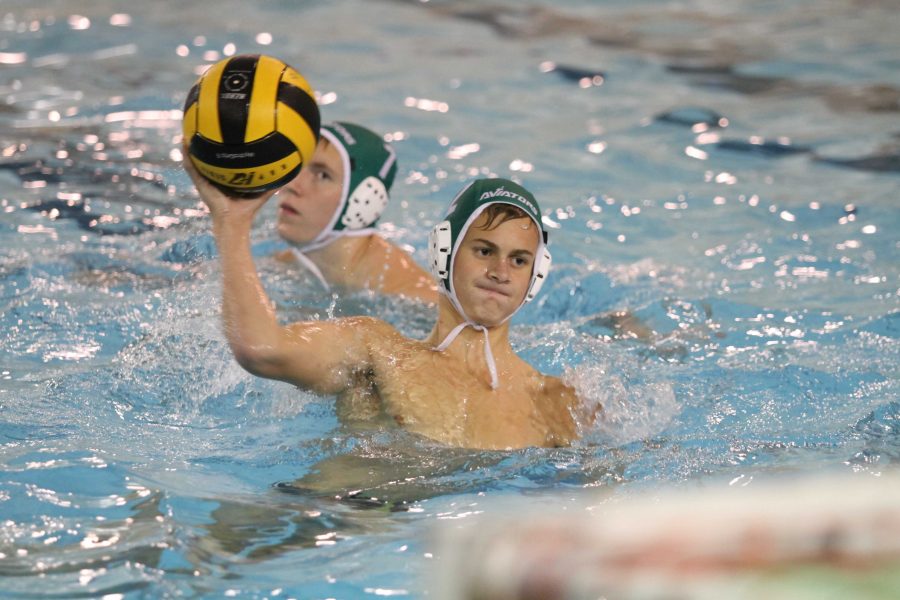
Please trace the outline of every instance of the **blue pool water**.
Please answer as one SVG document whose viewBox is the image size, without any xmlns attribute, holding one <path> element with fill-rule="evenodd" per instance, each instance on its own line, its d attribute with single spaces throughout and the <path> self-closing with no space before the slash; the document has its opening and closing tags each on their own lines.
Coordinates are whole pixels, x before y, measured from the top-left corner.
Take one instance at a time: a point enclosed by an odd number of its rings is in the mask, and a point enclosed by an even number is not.
<svg viewBox="0 0 900 600">
<path fill-rule="evenodd" d="M 870 479 L 894 469 L 900 457 L 898 196 L 900 192 L 900 45 L 891 2 L 589 2 L 498 3 L 319 1 L 144 3 L 102 2 L 4 2 L 0 31 L 0 388 L 0 596 L 27 598 L 93 597 L 308 598 L 426 597 L 441 556 L 430 533 L 435 524 L 491 511 L 485 501 L 499 497 L 563 507 L 575 496 L 599 490 L 614 497 L 671 486 L 748 486 L 786 474 L 837 472 Z M 387 133 L 398 151 L 401 167 L 383 229 L 423 262 L 426 234 L 456 190 L 471 177 L 490 173 L 520 179 L 540 198 L 550 232 L 555 267 L 541 297 L 517 315 L 512 340 L 517 352 L 544 371 L 568 378 L 587 398 L 605 403 L 606 420 L 571 449 L 484 453 L 442 448 L 396 431 L 357 431 L 340 426 L 330 400 L 247 375 L 233 361 L 220 330 L 218 270 L 202 209 L 179 165 L 180 108 L 200 66 L 233 52 L 266 52 L 281 57 L 306 75 L 319 94 L 324 119 L 352 119 Z M 253 233 L 263 279 L 285 320 L 360 314 L 379 315 L 413 337 L 429 332 L 431 314 L 418 305 L 361 294 L 331 298 L 306 274 L 267 258 L 279 245 L 268 206 Z M 604 314 L 628 309 L 652 334 L 647 340 L 618 336 Z M 317 492 L 277 487 L 319 470 Z M 375 501 L 336 502 L 333 495 L 363 488 Z"/>
</svg>

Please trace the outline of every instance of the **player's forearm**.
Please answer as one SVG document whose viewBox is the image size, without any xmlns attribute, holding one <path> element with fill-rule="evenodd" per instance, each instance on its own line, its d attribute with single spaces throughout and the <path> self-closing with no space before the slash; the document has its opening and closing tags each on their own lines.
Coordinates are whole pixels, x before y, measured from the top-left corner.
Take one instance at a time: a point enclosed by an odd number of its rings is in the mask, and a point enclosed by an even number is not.
<svg viewBox="0 0 900 600">
<path fill-rule="evenodd" d="M 259 278 L 250 250 L 250 222 L 217 219 L 213 227 L 221 259 L 223 275 L 223 319 L 226 336 L 230 346 L 238 361 L 252 372 L 254 363 L 271 359 L 277 353 L 282 333 L 272 304 Z"/>
</svg>

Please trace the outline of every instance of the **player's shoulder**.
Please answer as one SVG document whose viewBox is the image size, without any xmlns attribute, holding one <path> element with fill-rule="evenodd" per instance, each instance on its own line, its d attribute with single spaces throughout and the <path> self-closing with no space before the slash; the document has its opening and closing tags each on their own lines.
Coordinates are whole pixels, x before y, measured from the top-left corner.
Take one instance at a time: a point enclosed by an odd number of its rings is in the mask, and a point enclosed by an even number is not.
<svg viewBox="0 0 900 600">
<path fill-rule="evenodd" d="M 546 445 L 551 447 L 568 446 L 577 436 L 577 425 L 573 417 L 573 410 L 578 401 L 575 390 L 558 377 L 543 374 L 539 374 L 536 404 L 538 409 L 547 425 L 547 434 Z"/>
<path fill-rule="evenodd" d="M 395 295 L 400 295 L 431 304 L 436 304 L 438 299 L 437 287 L 430 273 L 415 261 L 412 256 L 412 248 L 402 247 L 393 242 L 382 238 L 378 238 L 378 251 L 371 254 L 370 258 L 375 259 L 383 265 L 384 271 L 380 281 L 381 291 Z"/>
<path fill-rule="evenodd" d="M 544 374 L 540 375 L 543 386 L 548 393 L 574 393 L 574 389 L 563 381 L 560 377 Z"/>
<path fill-rule="evenodd" d="M 343 319 L 344 326 L 364 338 L 371 349 L 386 353 L 413 345 L 418 345 L 422 343 L 403 335 L 394 325 L 377 317 L 365 316 L 356 316 Z"/>
<path fill-rule="evenodd" d="M 378 336 L 388 336 L 392 337 L 401 335 L 395 327 L 382 319 L 375 317 L 362 315 L 341 318 L 339 322 L 343 328 L 348 329 L 355 330 L 362 333 L 371 334 Z"/>
<path fill-rule="evenodd" d="M 538 373 L 537 380 L 539 393 L 549 402 L 555 405 L 557 404 L 568 407 L 574 405 L 577 401 L 577 396 L 574 388 L 567 384 L 560 378 L 555 376 Z"/>
</svg>

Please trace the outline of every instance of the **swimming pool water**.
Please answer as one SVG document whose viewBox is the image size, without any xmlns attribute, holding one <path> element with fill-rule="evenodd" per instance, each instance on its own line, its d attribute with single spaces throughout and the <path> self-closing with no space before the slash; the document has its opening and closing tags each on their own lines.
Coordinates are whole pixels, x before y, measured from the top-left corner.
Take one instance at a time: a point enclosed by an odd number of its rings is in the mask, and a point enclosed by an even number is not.
<svg viewBox="0 0 900 600">
<path fill-rule="evenodd" d="M 869 479 L 894 470 L 900 457 L 898 196 L 900 83 L 895 17 L 889 2 L 618 2 L 472 3 L 339 0 L 334 2 L 180 3 L 4 3 L 0 43 L 0 334 L 0 593 L 5 597 L 170 597 L 307 598 L 426 597 L 442 558 L 429 532 L 435 524 L 491 512 L 489 499 L 512 498 L 552 511 L 595 491 L 616 497 L 673 486 L 740 486 L 793 474 L 836 472 Z M 571 380 L 587 398 L 605 403 L 607 419 L 573 448 L 487 453 L 442 448 L 396 431 L 359 431 L 339 425 L 330 400 L 247 375 L 234 363 L 220 330 L 218 269 L 204 213 L 179 166 L 180 108 L 200 66 L 231 52 L 269 52 L 305 74 L 319 94 L 324 119 L 351 119 L 385 132 L 398 151 L 401 169 L 383 229 L 424 263 L 427 231 L 465 180 L 487 174 L 518 178 L 535 192 L 545 210 L 555 265 L 541 296 L 515 317 L 512 344 L 533 365 Z M 285 320 L 371 313 L 421 337 L 430 330 L 430 312 L 413 303 L 361 294 L 331 297 L 306 274 L 267 258 L 279 245 L 268 206 L 253 232 L 259 269 Z M 628 309 L 653 333 L 647 341 L 619 336 L 604 314 Z M 305 476 L 317 489 L 277 487 Z M 332 496 L 355 489 L 366 492 L 339 503 Z"/>
</svg>

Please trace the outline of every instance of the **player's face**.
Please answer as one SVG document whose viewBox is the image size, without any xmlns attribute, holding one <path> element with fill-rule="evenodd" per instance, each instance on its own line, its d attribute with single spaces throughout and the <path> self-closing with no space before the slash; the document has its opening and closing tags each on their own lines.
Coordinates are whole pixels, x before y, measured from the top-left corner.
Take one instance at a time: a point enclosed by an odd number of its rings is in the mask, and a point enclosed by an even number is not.
<svg viewBox="0 0 900 600">
<path fill-rule="evenodd" d="M 453 286 L 462 307 L 470 319 L 481 325 L 492 326 L 499 324 L 510 315 L 521 305 L 530 283 L 540 237 L 537 226 L 528 218 L 519 218 L 508 220 L 488 230 L 484 229 L 488 217 L 483 212 L 469 228 L 456 254 L 453 269 Z"/>
<path fill-rule="evenodd" d="M 290 242 L 300 244 L 312 241 L 330 222 L 340 202 L 343 183 L 343 166 L 340 154 L 334 145 L 324 140 L 320 140 L 311 160 L 303 166 L 299 174 L 279 191 L 279 207 L 277 229 L 280 236 Z"/>
</svg>

